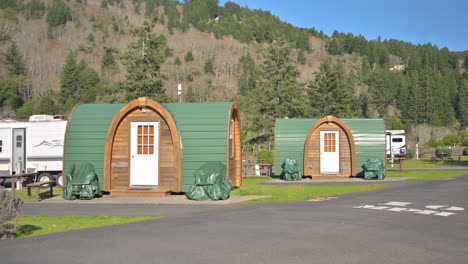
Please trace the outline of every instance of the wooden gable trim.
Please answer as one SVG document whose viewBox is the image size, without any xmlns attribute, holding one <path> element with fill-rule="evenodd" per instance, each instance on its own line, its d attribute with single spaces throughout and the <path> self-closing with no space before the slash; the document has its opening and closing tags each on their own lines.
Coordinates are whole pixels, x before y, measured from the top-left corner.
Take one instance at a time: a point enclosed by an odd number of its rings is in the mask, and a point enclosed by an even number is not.
<svg viewBox="0 0 468 264">
<path fill-rule="evenodd" d="M 357 161 L 356 156 L 356 152 L 354 138 L 350 129 L 345 123 L 338 118 L 331 116 L 327 116 L 317 121 L 312 127 L 307 135 L 304 147 L 304 157 L 303 155 L 304 160 L 303 164 L 304 171 L 304 175 L 310 175 L 310 172 L 308 171 L 309 165 L 309 160 L 307 156 L 308 152 L 306 148 L 309 146 L 311 137 L 314 132 L 324 123 L 333 123 L 340 127 L 345 133 L 349 141 L 350 146 L 351 158 L 351 176 L 356 176 L 357 172 L 356 163 Z"/>
<path fill-rule="evenodd" d="M 229 163 L 230 164 L 234 161 L 235 171 L 233 186 L 241 186 L 242 182 L 241 172 L 242 168 L 242 161 L 241 132 L 240 119 L 240 115 L 238 107 L 238 102 L 234 101 L 231 106 L 229 113 L 228 122 L 228 128 L 226 140 L 227 140 L 227 149 L 226 164 L 228 164 L 227 169 L 227 173 L 230 173 Z M 234 147 L 235 145 L 234 154 L 233 158 L 230 157 L 229 143 L 229 139 L 230 127 L 231 123 L 230 120 L 234 117 Z M 228 179 L 231 176 L 233 175 L 228 175 Z"/>
<path fill-rule="evenodd" d="M 171 115 L 165 108 L 155 101 L 143 97 L 132 101 L 123 107 L 114 117 L 109 128 L 105 144 L 104 161 L 104 190 L 110 190 L 111 186 L 112 149 L 115 135 L 120 124 L 128 114 L 138 108 L 151 108 L 163 118 L 168 124 L 173 141 L 173 146 L 175 155 L 176 183 L 176 189 L 171 191 L 177 192 L 181 192 L 181 156 L 180 139 L 175 122 Z"/>
</svg>

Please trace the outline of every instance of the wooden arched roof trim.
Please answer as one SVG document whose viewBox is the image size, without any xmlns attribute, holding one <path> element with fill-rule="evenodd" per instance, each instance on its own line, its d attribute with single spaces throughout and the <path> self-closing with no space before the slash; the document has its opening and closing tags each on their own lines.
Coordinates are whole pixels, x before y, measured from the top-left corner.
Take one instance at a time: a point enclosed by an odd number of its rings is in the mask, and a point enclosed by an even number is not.
<svg viewBox="0 0 468 264">
<path fill-rule="evenodd" d="M 66 157 L 65 153 L 67 136 L 68 130 L 72 116 L 76 109 L 82 104 L 84 103 L 80 102 L 79 102 L 72 108 L 68 116 L 67 121 L 68 121 L 66 127 L 65 132 L 63 145 L 62 160 L 62 178 L 63 182 L 61 183 L 65 184 L 66 172 L 65 171 L 65 161 Z"/>
<path fill-rule="evenodd" d="M 242 158 L 241 137 L 240 114 L 237 100 L 232 103 L 229 113 L 228 124 L 227 145 L 229 147 L 229 132 L 230 120 L 234 117 L 234 135 L 239 135 L 238 137 L 234 137 L 235 155 L 234 157 L 236 169 L 235 182 L 232 183 L 236 186 L 240 186 L 242 181 L 241 173 L 242 165 Z M 230 159 L 230 153 L 227 153 L 226 158 L 226 164 L 229 164 Z"/>
<path fill-rule="evenodd" d="M 349 141 L 350 146 L 351 158 L 351 170 L 352 176 L 356 176 L 357 172 L 356 163 L 357 159 L 356 158 L 356 152 L 354 138 L 350 129 L 345 123 L 338 118 L 331 116 L 326 116 L 315 123 L 310 129 L 307 135 L 306 140 L 304 147 L 304 174 L 306 173 L 305 171 L 309 166 L 309 160 L 307 157 L 308 152 L 306 148 L 310 143 L 311 136 L 322 124 L 327 123 L 333 123 L 339 126 L 345 133 Z"/>
<path fill-rule="evenodd" d="M 175 182 L 176 189 L 171 191 L 177 192 L 181 192 L 181 156 L 180 139 L 176 125 L 176 124 L 170 113 L 162 106 L 158 103 L 145 97 L 143 97 L 132 101 L 123 107 L 114 117 L 109 127 L 105 145 L 104 164 L 104 184 L 106 190 L 110 190 L 110 185 L 112 154 L 112 147 L 114 143 L 114 138 L 117 130 L 120 124 L 128 114 L 137 109 L 152 109 L 162 117 L 168 124 L 173 141 L 173 146 L 175 155 L 176 177 L 176 184 Z"/>
</svg>

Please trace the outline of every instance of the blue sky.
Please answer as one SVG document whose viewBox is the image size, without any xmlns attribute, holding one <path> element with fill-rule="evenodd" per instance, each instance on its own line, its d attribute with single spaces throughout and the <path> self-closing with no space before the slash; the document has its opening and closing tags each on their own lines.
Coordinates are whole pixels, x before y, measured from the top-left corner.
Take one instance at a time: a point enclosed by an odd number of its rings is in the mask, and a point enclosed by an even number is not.
<svg viewBox="0 0 468 264">
<path fill-rule="evenodd" d="M 230 0 L 242 6 L 246 6 L 252 9 L 260 9 L 271 12 L 282 20 L 290 23 L 296 26 L 309 28 L 314 27 L 318 30 L 323 30 L 327 35 L 331 35 L 335 29 L 346 33 L 350 32 L 356 35 L 360 34 L 369 39 L 375 39 L 379 36 L 383 39 L 393 38 L 417 44 L 433 43 L 440 48 L 446 47 L 452 51 L 461 51 L 468 50 L 468 0 L 394 0 L 390 1 L 374 0 L 301 0 L 276 1 L 272 0 Z M 225 0 L 220 0 L 220 5 L 224 5 Z"/>
</svg>

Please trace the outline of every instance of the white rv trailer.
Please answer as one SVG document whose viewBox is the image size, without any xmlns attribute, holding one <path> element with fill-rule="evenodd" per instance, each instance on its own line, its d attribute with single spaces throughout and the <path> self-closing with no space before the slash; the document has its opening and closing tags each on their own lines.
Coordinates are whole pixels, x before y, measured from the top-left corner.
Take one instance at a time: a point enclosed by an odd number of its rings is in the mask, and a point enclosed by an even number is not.
<svg viewBox="0 0 468 264">
<path fill-rule="evenodd" d="M 37 115 L 30 117 L 29 121 L 17 121 L 9 119 L 0 121 L 0 174 L 4 175 L 25 173 L 30 172 L 38 172 L 38 180 L 56 179 L 59 184 L 63 178 L 61 178 L 63 155 L 63 149 L 64 139 L 67 121 L 59 119 L 54 119 L 54 117 L 49 115 Z"/>
<path fill-rule="evenodd" d="M 403 130 L 386 130 L 386 152 L 387 156 L 392 157 L 402 157 L 406 156 L 407 151 L 406 150 L 406 140 L 405 131 Z"/>
</svg>

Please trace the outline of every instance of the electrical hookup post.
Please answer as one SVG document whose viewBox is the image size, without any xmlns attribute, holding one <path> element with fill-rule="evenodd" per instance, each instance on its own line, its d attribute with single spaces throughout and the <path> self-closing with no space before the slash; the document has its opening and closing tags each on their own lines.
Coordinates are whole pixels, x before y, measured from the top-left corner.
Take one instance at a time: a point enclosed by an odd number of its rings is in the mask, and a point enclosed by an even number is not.
<svg viewBox="0 0 468 264">
<path fill-rule="evenodd" d="M 178 85 L 177 93 L 179 97 L 179 102 L 182 103 L 182 85 L 180 82 Z"/>
<path fill-rule="evenodd" d="M 421 137 L 417 136 L 416 141 L 416 159 L 419 160 L 419 144 L 420 138 Z"/>
</svg>

